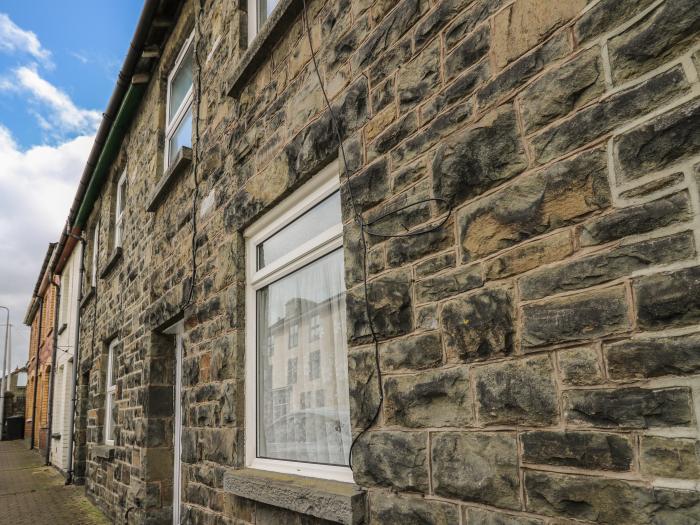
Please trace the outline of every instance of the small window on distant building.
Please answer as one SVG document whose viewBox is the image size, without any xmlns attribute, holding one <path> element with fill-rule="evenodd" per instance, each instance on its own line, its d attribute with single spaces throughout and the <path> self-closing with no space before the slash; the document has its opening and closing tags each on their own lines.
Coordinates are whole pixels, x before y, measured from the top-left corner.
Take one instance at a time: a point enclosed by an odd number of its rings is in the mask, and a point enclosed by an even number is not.
<svg viewBox="0 0 700 525">
<path fill-rule="evenodd" d="M 168 78 L 167 87 L 166 141 L 165 148 L 165 170 L 169 167 L 175 159 L 179 150 L 183 147 L 191 147 L 192 143 L 193 58 L 194 49 L 193 42 L 194 32 L 184 44 L 180 52 L 173 68 Z"/>
<path fill-rule="evenodd" d="M 298 358 L 292 358 L 288 360 L 287 377 L 287 385 L 293 385 L 297 383 L 298 369 Z"/>
<path fill-rule="evenodd" d="M 311 315 L 309 334 L 309 341 L 316 341 L 320 339 L 321 334 L 321 330 L 320 315 L 318 313 Z"/>
<path fill-rule="evenodd" d="M 116 348 L 118 343 L 116 339 L 109 344 L 106 379 L 106 389 L 105 391 L 106 397 L 104 435 L 106 444 L 110 445 L 114 445 L 114 440 L 116 421 L 116 386 L 117 364 L 117 355 Z"/>
<path fill-rule="evenodd" d="M 320 351 L 314 351 L 309 354 L 309 365 L 308 369 L 309 371 L 309 380 L 315 380 L 320 378 L 320 371 L 321 367 L 320 356 Z"/>
<path fill-rule="evenodd" d="M 114 234 L 114 249 L 118 248 L 122 246 L 123 222 L 126 194 L 127 182 L 126 171 L 125 169 L 118 181 L 116 191 L 116 198 L 114 223 L 115 227 Z"/>
<path fill-rule="evenodd" d="M 249 44 L 254 39 L 279 2 L 279 0 L 248 0 L 248 38 Z"/>
<path fill-rule="evenodd" d="M 298 347 L 299 343 L 299 323 L 296 321 L 291 324 L 289 328 L 288 343 L 288 347 L 291 349 Z"/>
</svg>

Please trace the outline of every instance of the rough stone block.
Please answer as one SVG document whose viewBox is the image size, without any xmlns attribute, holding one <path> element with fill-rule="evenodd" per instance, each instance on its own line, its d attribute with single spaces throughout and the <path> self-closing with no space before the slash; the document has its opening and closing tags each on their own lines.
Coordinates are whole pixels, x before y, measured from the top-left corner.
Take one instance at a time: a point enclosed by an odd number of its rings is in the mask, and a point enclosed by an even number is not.
<svg viewBox="0 0 700 525">
<path fill-rule="evenodd" d="M 700 96 L 677 107 L 621 135 L 615 139 L 614 147 L 616 158 L 618 181 L 625 182 L 633 180 L 654 171 L 663 169 L 697 154 L 700 150 Z"/>
<path fill-rule="evenodd" d="M 610 202 L 610 192 L 607 177 L 606 153 L 603 149 L 594 149 L 555 164 L 540 172 L 522 177 L 509 186 L 483 199 L 467 206 L 456 216 L 463 262 L 474 260 L 514 245 L 533 237 L 576 222 L 580 217 L 608 206 Z"/>
<path fill-rule="evenodd" d="M 439 332 L 431 332 L 394 340 L 380 345 L 380 359 L 382 371 L 393 371 L 409 369 L 417 370 L 435 367 L 442 362 L 442 346 Z"/>
<path fill-rule="evenodd" d="M 573 245 L 570 232 L 563 231 L 555 234 L 514 248 L 486 262 L 484 266 L 484 272 L 487 280 L 499 279 L 519 274 L 540 266 L 563 259 L 573 253 Z"/>
<path fill-rule="evenodd" d="M 692 422 L 691 393 L 688 388 L 683 387 L 660 389 L 649 389 L 634 387 L 599 390 L 573 390 L 565 392 L 563 396 L 565 417 L 569 423 L 606 428 L 641 428 L 679 426 L 686 426 Z"/>
<path fill-rule="evenodd" d="M 484 59 L 478 64 L 457 78 L 439 94 L 421 106 L 421 118 L 423 123 L 428 122 L 434 118 L 435 116 L 454 104 L 461 102 L 471 105 L 471 101 L 465 101 L 479 86 L 488 79 L 490 72 L 490 66 L 488 61 Z"/>
<path fill-rule="evenodd" d="M 586 0 L 571 0 L 564 2 L 559 2 L 555 0 L 516 0 L 513 4 L 496 14 L 494 18 L 494 30 L 493 53 L 497 67 L 502 68 L 514 59 L 543 41 L 557 29 L 573 18 L 586 4 Z"/>
<path fill-rule="evenodd" d="M 661 177 L 657 179 L 630 189 L 621 192 L 619 196 L 623 199 L 631 199 L 643 197 L 679 185 L 684 180 L 684 176 L 682 172 L 678 172 L 673 174 Z"/>
<path fill-rule="evenodd" d="M 433 274 L 448 268 L 454 268 L 456 263 L 456 257 L 454 251 L 450 251 L 434 256 L 415 265 L 415 271 L 418 278 Z"/>
<path fill-rule="evenodd" d="M 436 303 L 416 307 L 416 327 L 425 330 L 433 330 L 438 328 L 438 309 Z"/>
<path fill-rule="evenodd" d="M 649 378 L 670 375 L 692 375 L 700 373 L 700 334 L 687 334 L 681 336 L 633 339 L 605 346 L 604 351 L 610 378 L 614 380 L 623 380 Z"/>
<path fill-rule="evenodd" d="M 466 507 L 463 514 L 467 525 L 544 525 L 544 521 L 534 518 L 512 515 L 497 511 L 488 510 L 480 508 L 470 508 Z"/>
<path fill-rule="evenodd" d="M 447 50 L 452 49 L 462 38 L 471 33 L 477 26 L 500 8 L 505 2 L 502 0 L 475 0 L 469 7 L 456 17 L 445 31 L 445 41 Z"/>
<path fill-rule="evenodd" d="M 432 441 L 432 464 L 433 490 L 436 495 L 467 501 L 483 503 L 503 508 L 520 509 L 518 466 L 516 437 L 514 433 L 446 432 L 434 434 Z"/>
<path fill-rule="evenodd" d="M 623 32 L 610 40 L 608 45 L 613 78 L 617 83 L 640 75 L 683 53 L 687 49 L 697 42 L 697 36 L 700 31 L 700 14 L 695 0 L 669 0 L 656 8 Z"/>
<path fill-rule="evenodd" d="M 370 496 L 371 502 L 371 508 L 370 525 L 451 525 L 459 522 L 459 510 L 457 505 L 439 501 L 422 499 L 417 497 L 407 497 L 398 495 L 382 493 L 374 493 Z"/>
<path fill-rule="evenodd" d="M 700 477 L 700 442 L 694 439 L 674 438 L 654 436 L 641 436 L 641 453 L 640 460 L 642 474 L 668 478 L 691 479 L 696 480 Z"/>
<path fill-rule="evenodd" d="M 520 438 L 523 445 L 523 461 L 530 463 L 598 470 L 627 471 L 631 469 L 634 458 L 632 442 L 628 436 L 607 433 L 564 431 L 533 431 L 521 434 Z"/>
<path fill-rule="evenodd" d="M 389 175 L 387 162 L 385 157 L 370 165 L 361 172 L 350 177 L 349 181 L 344 178 L 341 181 L 341 190 L 343 214 L 344 217 L 354 217 L 354 211 L 362 213 L 380 203 L 389 196 Z M 353 199 L 355 207 L 353 209 Z"/>
<path fill-rule="evenodd" d="M 682 66 L 679 65 L 628 89 L 615 93 L 599 102 L 580 111 L 571 118 L 549 128 L 534 137 L 531 142 L 538 163 L 543 164 L 572 150 L 580 147 L 608 133 L 621 124 L 650 111 L 687 92 L 689 88 Z"/>
<path fill-rule="evenodd" d="M 595 47 L 584 52 L 565 64 L 553 70 L 546 73 L 523 91 L 521 98 L 522 118 L 525 132 L 530 133 L 563 116 L 595 99 L 605 91 L 605 82 L 602 61 L 599 48 Z"/>
<path fill-rule="evenodd" d="M 690 220 L 692 216 L 692 211 L 687 190 L 686 190 L 649 202 L 616 210 L 609 214 L 594 219 L 581 226 L 579 237 L 582 246 L 590 246 L 604 243 L 631 235 L 643 233 Z"/>
<path fill-rule="evenodd" d="M 414 38 L 414 45 L 416 49 L 419 49 L 434 37 L 446 24 L 450 22 L 457 13 L 469 4 L 473 0 L 443 0 L 424 18 L 416 26 Z"/>
<path fill-rule="evenodd" d="M 477 264 L 458 268 L 420 281 L 416 285 L 416 303 L 421 303 L 430 302 L 447 298 L 481 286 L 483 282 L 481 266 Z"/>
<path fill-rule="evenodd" d="M 687 269 L 641 277 L 634 282 L 634 291 L 637 313 L 640 326 L 647 329 L 657 329 L 675 325 L 687 325 L 697 323 L 700 319 L 700 265 Z"/>
<path fill-rule="evenodd" d="M 446 80 L 451 80 L 481 60 L 488 53 L 490 46 L 490 29 L 488 25 L 484 24 L 471 35 L 464 39 L 450 54 L 446 56 L 444 61 L 445 74 Z"/>
<path fill-rule="evenodd" d="M 387 243 L 387 260 L 389 267 L 403 266 L 406 262 L 417 260 L 429 255 L 451 247 L 454 243 L 454 228 L 447 225 L 442 227 L 420 235 L 400 237 L 389 239 Z"/>
<path fill-rule="evenodd" d="M 540 303 L 524 305 L 522 312 L 523 318 L 522 344 L 526 352 L 530 348 L 550 344 L 576 341 L 600 337 L 628 330 L 631 322 L 628 318 L 625 291 L 621 285 L 611 288 L 583 293 Z"/>
<path fill-rule="evenodd" d="M 418 119 L 416 113 L 413 111 L 387 127 L 379 134 L 375 140 L 368 145 L 367 150 L 367 156 L 370 161 L 389 151 L 403 140 L 418 129 Z"/>
<path fill-rule="evenodd" d="M 659 265 L 664 265 L 693 258 L 696 253 L 693 233 L 689 231 L 665 237 L 647 240 L 635 243 L 625 243 L 605 253 L 598 253 L 553 267 L 541 269 L 521 278 L 520 283 L 521 295 L 524 300 L 536 299 L 561 292 L 585 288 L 613 280 L 631 274 L 636 271 Z"/>
<path fill-rule="evenodd" d="M 384 381 L 385 401 L 386 424 L 414 428 L 445 427 L 465 427 L 473 422 L 469 375 L 466 366 L 448 369 L 423 372 L 416 375 L 397 376 L 388 378 Z"/>
<path fill-rule="evenodd" d="M 400 111 L 403 112 L 430 96 L 435 88 L 441 82 L 440 73 L 440 41 L 437 39 L 417 55 L 410 63 L 402 65 L 399 70 L 397 78 L 397 92 Z"/>
<path fill-rule="evenodd" d="M 445 303 L 441 311 L 440 322 L 448 360 L 466 362 L 475 361 L 510 355 L 513 351 L 515 330 L 513 321 L 514 316 L 511 292 L 503 289 L 491 289 L 475 293 L 469 296 L 451 300 Z"/>
<path fill-rule="evenodd" d="M 352 459 L 353 472 L 356 483 L 362 486 L 372 486 L 389 487 L 399 491 L 427 492 L 429 488 L 427 434 L 422 432 L 418 433 L 414 432 L 384 431 L 366 433 L 357 441 L 353 450 Z"/>
<path fill-rule="evenodd" d="M 610 525 L 651 525 L 692 523 L 700 518 L 700 493 L 692 491 L 685 491 L 666 489 L 652 489 L 620 480 L 563 474 L 531 471 L 525 471 L 524 485 L 527 497 L 527 510 L 545 515 L 583 520 Z"/>
<path fill-rule="evenodd" d="M 515 115 L 512 106 L 503 106 L 482 118 L 475 126 L 452 137 L 438 148 L 433 164 L 433 190 L 435 197 L 443 198 L 454 205 L 473 197 L 515 176 L 527 167 L 527 159 L 523 145 L 518 133 Z"/>
<path fill-rule="evenodd" d="M 521 360 L 494 364 L 476 368 L 475 372 L 477 409 L 480 423 L 487 425 L 519 425 L 538 426 L 555 424 L 558 418 L 557 396 L 554 378 L 554 370 L 549 356 L 539 356 Z"/>
<path fill-rule="evenodd" d="M 353 428 L 365 428 L 372 420 L 378 408 L 380 401 L 379 383 L 376 372 L 375 348 L 371 346 L 355 349 L 348 352 L 348 370 L 350 413 L 351 421 Z"/>
<path fill-rule="evenodd" d="M 651 4 L 655 0 L 602 0 L 586 11 L 574 25 L 574 34 L 577 42 L 582 43 L 601 35 L 622 24 L 633 17 Z"/>
<path fill-rule="evenodd" d="M 562 380 L 565 385 L 582 386 L 598 384 L 604 380 L 602 370 L 596 350 L 591 347 L 581 347 L 577 348 L 569 349 L 558 352 L 559 368 L 561 372 Z"/>
</svg>

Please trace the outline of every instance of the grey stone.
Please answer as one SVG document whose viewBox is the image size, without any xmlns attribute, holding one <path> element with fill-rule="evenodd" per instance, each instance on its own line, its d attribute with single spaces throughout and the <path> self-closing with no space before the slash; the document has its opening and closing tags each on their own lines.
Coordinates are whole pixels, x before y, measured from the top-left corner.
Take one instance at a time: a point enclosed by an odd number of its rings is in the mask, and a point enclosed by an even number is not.
<svg viewBox="0 0 700 525">
<path fill-rule="evenodd" d="M 422 122 L 427 122 L 433 119 L 436 115 L 457 103 L 465 103 L 471 105 L 471 101 L 465 101 L 482 83 L 488 79 L 490 70 L 488 61 L 483 59 L 480 63 L 473 67 L 463 74 L 459 76 L 448 86 L 444 90 L 427 102 L 421 108 L 421 114 Z"/>
<path fill-rule="evenodd" d="M 526 359 L 488 365 L 475 368 L 476 396 L 479 420 L 484 425 L 518 425 L 539 426 L 553 424 L 558 420 L 557 396 L 554 378 L 554 369 L 548 356 L 539 356 Z"/>
<path fill-rule="evenodd" d="M 563 394 L 565 417 L 568 422 L 603 428 L 641 428 L 677 426 L 686 426 L 692 422 L 691 398 L 690 389 L 683 387 L 660 389 L 647 389 L 635 387 L 597 390 L 570 390 Z"/>
<path fill-rule="evenodd" d="M 504 106 L 485 116 L 473 127 L 454 136 L 438 148 L 433 165 L 433 190 L 435 197 L 443 198 L 454 205 L 476 196 L 522 172 L 527 166 L 527 160 L 523 144 L 518 134 L 516 120 L 512 106 Z"/>
<path fill-rule="evenodd" d="M 569 119 L 546 129 L 532 139 L 532 146 L 538 163 L 543 164 L 610 132 L 617 126 L 626 121 L 659 107 L 670 100 L 687 92 L 690 86 L 680 65 L 627 89 L 616 93 L 580 111 Z"/>
<path fill-rule="evenodd" d="M 628 236 L 647 232 L 691 219 L 692 213 L 688 192 L 682 191 L 649 202 L 616 210 L 609 214 L 594 219 L 583 225 L 580 232 L 580 242 L 582 246 L 590 246 L 616 240 Z"/>
<path fill-rule="evenodd" d="M 397 92 L 400 111 L 405 111 L 431 95 L 435 87 L 440 84 L 440 41 L 436 40 L 408 63 L 403 65 L 399 70 L 397 77 Z"/>
<path fill-rule="evenodd" d="M 527 510 L 550 516 L 572 518 L 610 525 L 636 525 L 689 524 L 700 517 L 700 494 L 696 492 L 665 489 L 652 489 L 620 480 L 531 471 L 525 471 L 524 485 L 527 497 Z"/>
<path fill-rule="evenodd" d="M 456 257 L 453 251 L 449 251 L 435 256 L 416 264 L 415 269 L 416 275 L 418 278 L 433 274 L 448 268 L 454 268 L 456 261 Z"/>
<path fill-rule="evenodd" d="M 387 378 L 384 383 L 385 399 L 385 415 L 387 424 L 411 428 L 448 427 L 465 427 L 473 422 L 469 375 L 465 366 L 447 369 L 433 370 L 413 375 L 398 376 Z"/>
<path fill-rule="evenodd" d="M 373 85 L 377 85 L 385 79 L 392 78 L 395 71 L 404 63 L 409 60 L 412 52 L 411 43 L 411 39 L 408 35 L 381 55 L 381 60 L 376 60 L 373 65 L 369 68 L 369 77 Z"/>
<path fill-rule="evenodd" d="M 465 7 L 473 0 L 442 0 L 431 12 L 416 25 L 414 40 L 415 49 L 419 49 L 430 40 Z"/>
<path fill-rule="evenodd" d="M 557 68 L 546 73 L 524 90 L 521 96 L 521 103 L 523 123 L 525 132 L 529 133 L 544 126 L 549 123 L 568 114 L 596 98 L 605 91 L 605 84 L 603 68 L 599 49 L 595 47 L 582 53 L 572 60 Z"/>
<path fill-rule="evenodd" d="M 437 304 L 435 303 L 416 307 L 416 327 L 425 330 L 433 330 L 438 328 L 438 317 Z"/>
<path fill-rule="evenodd" d="M 426 433 L 391 431 L 374 432 L 370 431 L 362 435 L 355 444 L 352 455 L 352 464 L 355 482 L 363 486 L 372 486 L 389 487 L 395 490 L 404 491 L 427 492 L 429 488 L 427 437 Z"/>
<path fill-rule="evenodd" d="M 563 431 L 533 431 L 521 434 L 521 441 L 523 445 L 523 461 L 530 463 L 598 470 L 627 471 L 631 469 L 634 458 L 633 447 L 629 437 L 610 433 Z"/>
<path fill-rule="evenodd" d="M 471 4 L 468 9 L 465 10 L 455 18 L 445 31 L 445 38 L 446 48 L 450 50 L 465 36 L 471 33 L 477 25 L 485 20 L 505 3 L 503 0 L 477 0 Z"/>
<path fill-rule="evenodd" d="M 624 191 L 620 193 L 620 197 L 624 199 L 630 199 L 642 197 L 667 189 L 680 184 L 684 180 L 684 176 L 682 172 L 664 176 L 658 179 Z"/>
<path fill-rule="evenodd" d="M 616 380 L 649 378 L 670 375 L 692 375 L 700 373 L 700 334 L 687 334 L 678 336 L 634 339 L 604 346 L 604 352 L 610 378 Z"/>
<path fill-rule="evenodd" d="M 665 328 L 671 325 L 687 325 L 697 323 L 700 318 L 700 265 L 686 269 L 641 277 L 636 280 L 633 285 L 636 307 L 639 323 L 642 328 L 651 329 Z"/>
<path fill-rule="evenodd" d="M 355 485 L 333 481 L 316 479 L 250 469 L 228 471 L 224 477 L 224 490 L 240 497 L 264 503 L 303 514 L 347 525 L 358 525 L 364 522 L 365 514 L 365 493 Z"/>
<path fill-rule="evenodd" d="M 697 36 L 700 31 L 700 14 L 695 0 L 669 0 L 652 11 L 620 34 L 612 38 L 608 43 L 613 79 L 619 82 L 638 76 L 681 54 L 697 42 Z"/>
<path fill-rule="evenodd" d="M 409 186 L 424 177 L 427 173 L 427 164 L 426 159 L 419 159 L 418 161 L 402 168 L 395 172 L 392 176 L 392 189 L 394 192 L 398 192 Z"/>
<path fill-rule="evenodd" d="M 418 281 L 416 285 L 416 302 L 420 304 L 431 301 L 439 300 L 462 293 L 475 288 L 480 287 L 483 283 L 482 273 L 480 265 L 469 265 Z"/>
<path fill-rule="evenodd" d="M 385 157 L 370 165 L 361 172 L 351 177 L 347 183 L 344 176 L 341 182 L 341 191 L 344 217 L 354 217 L 354 211 L 361 213 L 375 206 L 388 197 L 389 193 L 389 178 L 387 162 Z"/>
<path fill-rule="evenodd" d="M 442 346 L 439 332 L 429 332 L 429 333 L 413 335 L 409 337 L 390 341 L 380 346 L 380 358 L 382 371 L 393 371 L 409 369 L 417 370 L 435 367 L 442 362 Z"/>
<path fill-rule="evenodd" d="M 390 150 L 418 129 L 418 121 L 415 111 L 406 115 L 386 128 L 368 147 L 367 156 L 370 161 Z"/>
<path fill-rule="evenodd" d="M 618 180 L 624 182 L 633 180 L 654 171 L 663 169 L 697 154 L 700 150 L 700 96 L 633 129 L 616 138 L 614 146 L 616 157 Z"/>
<path fill-rule="evenodd" d="M 584 13 L 574 26 L 574 33 L 576 40 L 580 43 L 584 42 L 603 34 L 622 24 L 653 3 L 653 0 L 602 0 Z"/>
<path fill-rule="evenodd" d="M 522 333 L 522 344 L 526 352 L 531 348 L 544 345 L 566 342 L 570 342 L 599 337 L 625 331 L 630 328 L 627 310 L 627 301 L 624 287 L 618 286 L 601 290 L 585 292 L 572 296 L 554 299 L 544 302 L 525 305 L 522 309 L 523 328 Z"/>
<path fill-rule="evenodd" d="M 415 497 L 408 497 L 391 494 L 379 493 L 372 496 L 370 523 L 374 525 L 452 525 L 459 522 L 459 511 L 457 505 L 439 501 L 422 499 Z"/>
<path fill-rule="evenodd" d="M 435 434 L 432 440 L 432 460 L 433 490 L 435 494 L 443 497 L 488 504 L 503 508 L 520 509 L 518 467 L 516 438 L 514 433 L 445 432 Z"/>
<path fill-rule="evenodd" d="M 448 360 L 467 362 L 507 356 L 513 352 L 515 330 L 513 320 L 514 313 L 511 292 L 501 289 L 491 289 L 475 293 L 469 296 L 451 300 L 444 304 L 440 317 L 440 324 L 445 342 Z"/>
<path fill-rule="evenodd" d="M 499 279 L 522 273 L 527 271 L 564 258 L 572 254 L 574 250 L 571 235 L 568 231 L 562 231 L 550 236 L 518 246 L 486 262 L 484 272 L 487 280 Z"/>
<path fill-rule="evenodd" d="M 377 376 L 375 350 L 374 345 L 367 347 L 352 349 L 348 352 L 348 371 L 350 415 L 353 428 L 365 428 L 373 419 L 379 407 L 380 399 L 379 380 Z"/>
<path fill-rule="evenodd" d="M 448 225 L 419 235 L 406 236 L 389 239 L 387 243 L 387 260 L 389 267 L 394 267 L 401 266 L 408 262 L 420 259 L 428 255 L 441 251 L 454 245 L 454 229 Z"/>
<path fill-rule="evenodd" d="M 700 443 L 695 439 L 674 438 L 654 436 L 642 436 L 640 460 L 642 474 L 659 477 L 697 480 L 700 476 Z"/>
<path fill-rule="evenodd" d="M 665 237 L 633 243 L 625 243 L 609 251 L 582 258 L 553 267 L 539 270 L 525 276 L 520 281 L 521 296 L 525 300 L 536 299 L 557 293 L 589 287 L 616 279 L 646 268 L 691 259 L 696 253 L 693 233 L 689 231 Z"/>
<path fill-rule="evenodd" d="M 557 34 L 542 46 L 537 48 L 521 57 L 477 91 L 477 102 L 480 109 L 487 107 L 502 99 L 508 94 L 525 83 L 539 73 L 552 62 L 567 55 L 571 49 L 571 45 L 568 34 L 562 32 Z"/>
<path fill-rule="evenodd" d="M 558 353 L 559 367 L 561 374 L 563 383 L 567 385 L 579 386 L 594 385 L 603 381 L 604 379 L 597 352 L 593 347 L 581 347 L 571 349 L 563 350 Z"/>
<path fill-rule="evenodd" d="M 543 521 L 539 519 L 520 516 L 510 515 L 499 511 L 495 511 L 478 508 L 464 508 L 464 514 L 467 525 L 544 525 Z"/>
<path fill-rule="evenodd" d="M 395 97 L 395 87 L 394 78 L 392 77 L 385 81 L 378 87 L 373 90 L 370 95 L 372 111 L 372 114 L 375 115 L 382 111 L 385 108 L 394 103 Z"/>
<path fill-rule="evenodd" d="M 580 154 L 572 158 L 556 163 L 540 172 L 522 177 L 509 186 L 460 210 L 456 218 L 462 251 L 462 262 L 474 260 L 517 244 L 530 238 L 576 222 L 580 217 L 609 206 L 611 198 L 607 177 L 607 160 L 605 150 L 595 149 Z"/>
<path fill-rule="evenodd" d="M 445 76 L 448 81 L 452 79 L 482 59 L 489 52 L 490 46 L 490 28 L 488 24 L 484 24 L 471 35 L 463 40 L 444 60 Z"/>
</svg>

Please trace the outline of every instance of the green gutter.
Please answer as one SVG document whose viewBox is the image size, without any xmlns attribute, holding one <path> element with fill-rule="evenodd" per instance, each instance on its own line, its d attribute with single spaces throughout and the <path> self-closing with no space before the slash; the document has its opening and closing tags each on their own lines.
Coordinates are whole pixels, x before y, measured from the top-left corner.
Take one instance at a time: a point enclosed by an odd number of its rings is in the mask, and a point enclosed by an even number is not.
<svg viewBox="0 0 700 525">
<path fill-rule="evenodd" d="M 76 217 L 73 227 L 83 228 L 93 208 L 95 202 L 99 196 L 103 185 L 109 173 L 109 168 L 119 152 L 123 139 L 131 123 L 133 117 L 145 92 L 147 85 L 147 82 L 130 85 L 121 105 L 102 149 Z"/>
</svg>

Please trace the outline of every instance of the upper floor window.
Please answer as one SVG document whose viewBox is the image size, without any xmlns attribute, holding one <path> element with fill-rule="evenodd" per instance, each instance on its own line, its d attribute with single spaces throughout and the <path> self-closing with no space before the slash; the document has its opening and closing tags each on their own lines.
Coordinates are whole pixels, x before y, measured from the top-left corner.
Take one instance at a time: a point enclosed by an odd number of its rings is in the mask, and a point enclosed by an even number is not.
<svg viewBox="0 0 700 525">
<path fill-rule="evenodd" d="M 117 346 L 117 340 L 115 339 L 109 344 L 106 379 L 106 387 L 105 392 L 106 396 L 105 407 L 105 418 L 104 431 L 105 443 L 109 445 L 113 445 L 114 441 L 116 421 L 116 394 L 117 354 L 116 350 Z"/>
<path fill-rule="evenodd" d="M 279 0 L 248 0 L 248 42 L 250 43 L 256 36 L 279 2 Z"/>
<path fill-rule="evenodd" d="M 91 268 L 90 277 L 90 281 L 92 288 L 96 287 L 97 281 L 97 265 L 98 259 L 99 237 L 99 224 L 96 224 L 93 230 L 92 247 Z"/>
<path fill-rule="evenodd" d="M 347 359 L 344 264 L 338 166 L 335 162 L 246 231 L 247 274 L 246 323 L 246 420 L 251 422 L 246 429 L 246 463 L 247 467 L 350 482 L 353 478 L 348 463 L 351 440 Z M 309 337 L 299 337 L 300 321 L 319 325 L 340 326 L 340 330 L 312 342 Z M 275 337 L 273 343 L 278 351 L 269 352 L 267 348 L 268 334 L 282 325 L 297 327 L 289 338 Z M 281 414 L 275 396 L 284 388 L 290 389 L 293 402 L 287 405 L 288 412 Z M 289 361 L 283 345 L 298 344 L 297 356 L 304 361 Z M 319 389 L 338 394 L 325 396 L 312 394 Z M 297 373 L 297 367 L 304 362 L 305 373 Z"/>
<path fill-rule="evenodd" d="M 288 342 L 288 347 L 291 349 L 297 348 L 299 343 L 299 325 L 298 321 L 294 321 L 289 327 Z"/>
<path fill-rule="evenodd" d="M 310 322 L 309 335 L 309 341 L 316 341 L 320 339 L 321 333 L 320 314 L 316 313 L 311 316 Z"/>
<path fill-rule="evenodd" d="M 68 321 L 69 311 L 70 295 L 70 274 L 68 268 L 66 268 L 61 276 L 60 306 L 60 324 L 66 324 Z"/>
<path fill-rule="evenodd" d="M 118 180 L 116 191 L 115 215 L 114 222 L 115 227 L 114 234 L 114 248 L 119 248 L 122 244 L 123 220 L 125 205 L 127 183 L 126 168 Z"/>
<path fill-rule="evenodd" d="M 166 169 L 170 166 L 182 147 L 192 147 L 192 111 L 193 89 L 193 57 L 194 49 L 193 42 L 194 32 L 184 44 L 177 58 L 174 66 L 168 78 L 167 85 L 166 133 L 165 155 L 166 161 L 165 165 Z"/>
</svg>

